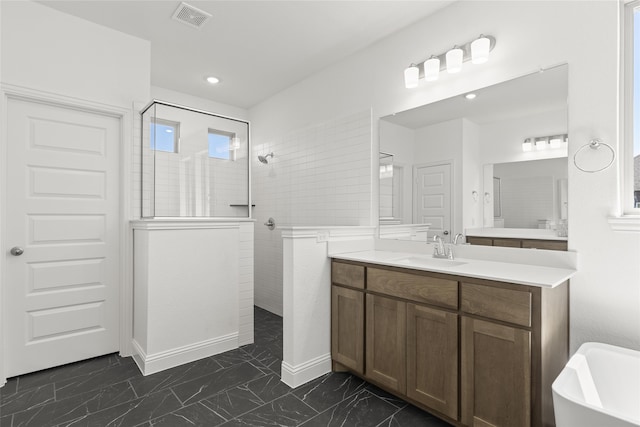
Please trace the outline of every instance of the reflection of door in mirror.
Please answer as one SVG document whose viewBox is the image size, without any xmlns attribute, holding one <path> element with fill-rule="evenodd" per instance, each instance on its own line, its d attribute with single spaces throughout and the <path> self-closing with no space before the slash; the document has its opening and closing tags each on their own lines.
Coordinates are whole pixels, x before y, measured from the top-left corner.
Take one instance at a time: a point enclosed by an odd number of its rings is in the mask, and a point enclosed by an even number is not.
<svg viewBox="0 0 640 427">
<path fill-rule="evenodd" d="M 501 210 L 501 202 L 500 177 L 493 177 L 493 190 L 494 212 L 494 227 L 498 227 L 495 221 L 496 218 L 501 218 L 502 215 Z"/>
<path fill-rule="evenodd" d="M 379 191 L 379 212 L 380 222 L 389 225 L 401 223 L 402 215 L 402 185 L 403 167 L 394 164 L 394 157 L 392 153 L 379 152 L 379 180 L 380 184 Z"/>
<path fill-rule="evenodd" d="M 452 182 L 451 177 L 451 163 L 442 163 L 442 164 L 419 166 L 415 166 L 414 173 L 416 185 L 414 199 L 417 203 L 415 204 L 414 223 L 430 224 L 427 236 L 430 240 L 436 234 L 446 239 L 450 232 L 451 226 L 451 186 Z"/>
</svg>

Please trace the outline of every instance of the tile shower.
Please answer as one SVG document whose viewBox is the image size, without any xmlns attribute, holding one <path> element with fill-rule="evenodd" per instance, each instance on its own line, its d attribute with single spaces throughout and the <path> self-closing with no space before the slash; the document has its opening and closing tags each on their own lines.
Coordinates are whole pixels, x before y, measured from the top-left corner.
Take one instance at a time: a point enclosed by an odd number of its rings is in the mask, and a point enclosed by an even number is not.
<svg viewBox="0 0 640 427">
<path fill-rule="evenodd" d="M 285 226 L 324 226 L 369 225 L 371 221 L 372 111 L 364 110 L 291 131 L 279 137 L 260 140 L 253 145 L 252 168 L 253 202 L 255 206 L 252 216 L 256 219 L 255 240 L 256 249 L 255 272 L 256 276 L 255 299 L 256 305 L 282 316 L 283 251 L 281 234 L 278 227 Z M 275 230 L 270 230 L 262 224 L 273 216 L 277 225 Z M 258 161 L 258 157 L 272 152 L 274 156 L 265 164 Z"/>
</svg>

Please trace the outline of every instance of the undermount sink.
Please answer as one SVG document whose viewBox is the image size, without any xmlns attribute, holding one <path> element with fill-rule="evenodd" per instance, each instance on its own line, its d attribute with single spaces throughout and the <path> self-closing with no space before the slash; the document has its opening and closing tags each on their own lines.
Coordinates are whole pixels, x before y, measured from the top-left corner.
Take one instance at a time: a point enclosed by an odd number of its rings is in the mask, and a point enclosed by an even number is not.
<svg viewBox="0 0 640 427">
<path fill-rule="evenodd" d="M 422 257 L 415 256 L 411 257 L 405 257 L 393 260 L 393 262 L 410 266 L 433 267 L 442 267 L 447 268 L 460 266 L 468 263 L 459 261 L 454 260 L 437 258 L 427 257 Z"/>
</svg>

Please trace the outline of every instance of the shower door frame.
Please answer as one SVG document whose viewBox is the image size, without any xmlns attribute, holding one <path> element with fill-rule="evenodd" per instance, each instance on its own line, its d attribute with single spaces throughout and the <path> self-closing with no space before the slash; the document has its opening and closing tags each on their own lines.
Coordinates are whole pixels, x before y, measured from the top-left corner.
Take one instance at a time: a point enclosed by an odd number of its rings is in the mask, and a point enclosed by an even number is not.
<svg viewBox="0 0 640 427">
<path fill-rule="evenodd" d="M 155 204 L 153 208 L 154 215 L 144 217 L 143 212 L 145 204 L 141 203 L 140 210 L 140 218 L 147 220 L 161 219 L 162 220 L 172 219 L 187 220 L 209 220 L 213 221 L 220 220 L 233 220 L 252 219 L 252 187 L 251 183 L 252 177 L 252 163 L 251 124 L 249 120 L 241 119 L 204 110 L 190 107 L 157 99 L 154 98 L 139 111 L 138 119 L 142 121 L 143 114 L 155 104 L 176 108 L 196 113 L 204 114 L 215 117 L 230 120 L 241 123 L 247 124 L 247 202 L 248 213 L 246 217 L 200 216 L 183 216 L 169 217 L 155 216 Z M 143 178 L 145 170 L 143 149 L 144 139 L 144 127 L 141 122 L 140 131 L 140 167 L 141 173 L 140 180 L 140 201 L 144 200 L 144 191 Z M 154 181 L 155 179 L 155 169 L 154 171 Z M 154 185 L 154 195 L 155 193 L 155 183 Z"/>
</svg>

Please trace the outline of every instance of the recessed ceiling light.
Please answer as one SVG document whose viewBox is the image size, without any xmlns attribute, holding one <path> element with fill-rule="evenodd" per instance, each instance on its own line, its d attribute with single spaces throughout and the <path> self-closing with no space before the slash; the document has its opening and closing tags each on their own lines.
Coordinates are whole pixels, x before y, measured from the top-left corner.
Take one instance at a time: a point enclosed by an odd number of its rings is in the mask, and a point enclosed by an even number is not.
<svg viewBox="0 0 640 427">
<path fill-rule="evenodd" d="M 211 84 L 216 84 L 220 82 L 220 81 L 217 77 L 211 76 L 207 77 L 206 76 L 206 81 Z"/>
<path fill-rule="evenodd" d="M 465 95 L 465 98 L 469 100 L 471 100 L 475 99 L 477 95 L 474 93 L 469 93 Z"/>
</svg>

